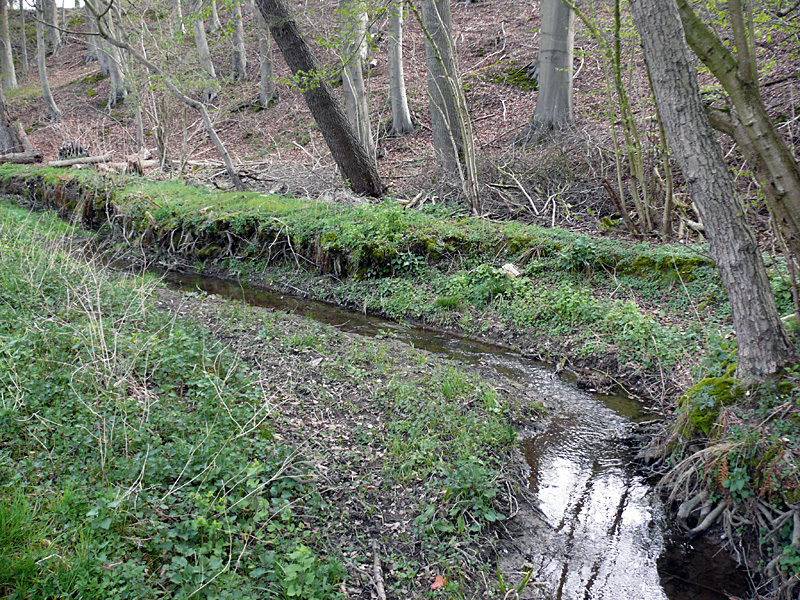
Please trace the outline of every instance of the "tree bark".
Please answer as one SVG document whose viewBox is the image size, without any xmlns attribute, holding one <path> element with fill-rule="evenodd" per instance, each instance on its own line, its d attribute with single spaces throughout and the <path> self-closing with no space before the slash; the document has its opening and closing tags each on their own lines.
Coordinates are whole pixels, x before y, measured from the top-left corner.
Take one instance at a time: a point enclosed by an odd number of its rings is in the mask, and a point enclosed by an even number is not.
<svg viewBox="0 0 800 600">
<path fill-rule="evenodd" d="M 277 97 L 273 73 L 274 71 L 274 62 L 272 46 L 270 34 L 266 24 L 259 10 L 255 10 L 256 14 L 259 44 L 260 75 L 259 96 L 259 103 L 262 108 L 267 109 L 274 103 Z"/>
<path fill-rule="evenodd" d="M 46 45 L 43 21 L 42 0 L 37 0 L 35 6 L 36 14 L 37 59 L 39 75 L 45 101 L 50 113 L 50 119 L 57 122 L 62 117 L 62 113 L 56 104 L 51 91 L 48 80 L 46 64 Z"/>
<path fill-rule="evenodd" d="M 543 0 L 541 7 L 541 37 L 539 55 L 540 74 L 538 81 L 538 94 L 534 114 L 530 122 L 518 137 L 518 141 L 530 142 L 549 132 L 555 131 L 574 124 L 573 103 L 574 11 L 565 3 L 560 0 Z"/>
<path fill-rule="evenodd" d="M 211 0 L 210 5 L 210 15 L 208 28 L 208 32 L 212 33 L 216 32 L 223 27 L 220 20 L 216 0 Z M 235 0 L 234 4 L 239 4 Z"/>
<path fill-rule="evenodd" d="M 339 0 L 339 6 L 342 17 L 343 49 L 343 69 L 342 73 L 345 104 L 350 123 L 371 160 L 375 160 L 376 152 L 372 134 L 369 116 L 369 110 L 362 66 L 362 57 L 365 53 L 366 21 L 366 13 L 355 3 L 350 0 Z"/>
<path fill-rule="evenodd" d="M 204 22 L 200 13 L 202 2 L 198 0 L 194 0 L 191 7 L 193 31 L 193 35 L 198 54 L 201 67 L 207 74 L 208 80 L 204 86 L 203 95 L 203 100 L 206 104 L 212 102 L 216 96 L 217 79 L 207 40 Z"/>
<path fill-rule="evenodd" d="M 781 323 L 766 273 L 754 236 L 745 219 L 743 209 L 737 197 L 732 177 L 706 117 L 701 100 L 696 69 L 689 54 L 675 0 L 632 0 L 631 5 L 635 23 L 641 36 L 647 62 L 652 78 L 655 97 L 668 139 L 683 173 L 704 224 L 712 253 L 728 293 L 738 345 L 737 377 L 751 381 L 773 373 L 792 360 L 792 349 Z"/>
<path fill-rule="evenodd" d="M 779 133 L 769 118 L 758 90 L 750 53 L 745 51 L 748 45 L 745 39 L 741 43 L 745 45 L 738 61 L 714 34 L 694 13 L 686 0 L 678 0 L 679 11 L 689 45 L 714 76 L 718 79 L 729 96 L 736 110 L 739 120 L 755 151 L 763 161 L 765 170 L 759 182 L 764 189 L 771 213 L 793 254 L 800 257 L 800 167 Z M 736 37 L 744 37 L 740 32 Z"/>
<path fill-rule="evenodd" d="M 122 55 L 119 48 L 109 43 L 101 37 L 94 41 L 98 60 L 101 66 L 101 70 L 108 74 L 110 80 L 108 104 L 113 107 L 119 102 L 124 101 L 127 96 L 128 89 L 125 81 L 122 63 Z M 114 6 L 110 6 L 103 1 L 97 0 L 86 0 L 87 10 L 96 14 L 103 14 L 104 23 L 109 31 L 115 32 L 113 16 Z M 97 21 L 91 16 L 92 25 L 97 31 Z"/>
<path fill-rule="evenodd" d="M 389 135 L 400 136 L 413 132 L 414 128 L 407 100 L 404 76 L 403 53 L 403 0 L 391 0 L 389 7 L 389 38 L 388 45 L 390 89 L 392 116 L 392 127 Z"/>
<path fill-rule="evenodd" d="M 241 2 L 238 0 L 233 1 L 233 37 L 232 60 L 232 77 L 234 81 L 240 81 L 246 77 L 247 60 L 246 53 Z"/>
<path fill-rule="evenodd" d="M 2 83 L 5 90 L 13 89 L 17 87 L 17 81 L 15 68 L 12 53 L 8 21 L 8 4 L 7 0 L 0 0 L 0 70 L 2 73 Z"/>
<path fill-rule="evenodd" d="M 349 124 L 345 115 L 326 81 L 319 79 L 316 60 L 310 48 L 303 37 L 284 0 L 257 0 L 256 4 L 294 76 L 299 79 L 300 89 L 312 114 L 324 137 L 333 157 L 349 186 L 357 193 L 380 198 L 385 190 L 375 166 Z"/>
<path fill-rule="evenodd" d="M 43 158 L 42 152 L 36 151 L 31 152 L 13 153 L 4 154 L 0 154 L 0 163 L 30 164 L 42 162 Z"/>
<path fill-rule="evenodd" d="M 23 3 L 24 0 L 20 0 L 20 13 L 21 35 L 21 68 L 23 76 L 28 75 L 29 71 L 29 60 L 27 46 L 28 46 L 28 42 L 26 26 L 25 11 Z"/>
<path fill-rule="evenodd" d="M 423 26 L 426 31 L 426 64 L 431 116 L 432 133 L 435 151 L 444 170 L 448 172 L 456 172 L 463 157 L 464 141 L 459 120 L 461 116 L 457 106 L 456 89 L 458 85 L 454 48 L 452 41 L 452 27 L 449 0 L 422 0 L 421 5 Z"/>
<path fill-rule="evenodd" d="M 61 44 L 61 34 L 58 28 L 58 16 L 56 2 L 55 0 L 41 0 L 43 3 L 44 14 L 43 12 L 44 19 L 47 25 L 46 30 L 46 46 L 48 55 L 53 54 L 57 51 Z"/>
</svg>

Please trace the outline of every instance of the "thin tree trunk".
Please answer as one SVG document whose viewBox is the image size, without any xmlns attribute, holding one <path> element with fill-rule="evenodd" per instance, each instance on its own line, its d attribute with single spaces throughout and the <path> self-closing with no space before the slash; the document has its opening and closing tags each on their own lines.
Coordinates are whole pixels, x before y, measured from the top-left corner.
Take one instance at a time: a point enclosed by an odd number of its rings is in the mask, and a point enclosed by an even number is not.
<svg viewBox="0 0 800 600">
<path fill-rule="evenodd" d="M 208 29 L 208 33 L 214 33 L 223 27 L 222 26 L 218 11 L 216 0 L 211 0 L 210 5 L 210 15 Z M 239 3 L 235 0 L 234 0 L 234 4 Z"/>
<path fill-rule="evenodd" d="M 339 0 L 339 6 L 343 21 L 343 69 L 342 73 L 345 103 L 349 120 L 355 132 L 371 159 L 375 161 L 375 146 L 371 130 L 367 97 L 362 67 L 362 57 L 365 48 L 366 26 L 366 15 L 357 4 L 349 0 Z"/>
<path fill-rule="evenodd" d="M 634 19 L 641 37 L 653 82 L 653 89 L 666 133 L 704 223 L 711 250 L 728 293 L 738 345 L 738 377 L 751 381 L 773 373 L 792 360 L 792 349 L 781 323 L 763 262 L 759 254 L 755 238 L 746 221 L 729 169 L 704 112 L 697 80 L 697 72 L 687 48 L 675 0 L 631 0 Z"/>
<path fill-rule="evenodd" d="M 388 44 L 392 125 L 390 136 L 400 136 L 413 132 L 414 128 L 408 106 L 404 76 L 403 53 L 403 0 L 391 0 L 389 7 L 390 14 L 389 19 L 389 40 Z"/>
<path fill-rule="evenodd" d="M 36 14 L 37 61 L 40 80 L 43 90 L 43 94 L 50 113 L 50 119 L 57 122 L 62 117 L 62 113 L 56 104 L 51 91 L 48 80 L 46 64 L 46 43 L 43 22 L 43 11 L 41 5 L 42 0 L 36 0 Z"/>
<path fill-rule="evenodd" d="M 89 63 L 95 61 L 100 61 L 100 54 L 99 47 L 100 43 L 96 35 L 98 32 L 94 17 L 87 5 L 84 10 L 87 31 L 88 35 L 86 36 L 87 44 L 87 51 L 85 59 L 85 63 Z M 101 71 L 105 72 L 102 74 L 107 74 L 107 66 L 101 65 Z"/>
<path fill-rule="evenodd" d="M 259 94 L 259 103 L 262 108 L 267 109 L 276 101 L 277 97 L 273 73 L 274 69 L 274 60 L 270 33 L 260 11 L 256 10 L 257 27 L 259 43 L 260 77 Z"/>
<path fill-rule="evenodd" d="M 232 77 L 235 82 L 244 79 L 246 75 L 247 62 L 246 53 L 241 2 L 238 0 L 234 0 L 233 5 L 233 19 L 234 23 L 233 32 L 232 65 Z"/>
<path fill-rule="evenodd" d="M 98 59 L 101 65 L 101 69 L 108 73 L 110 82 L 108 104 L 113 107 L 127 97 L 127 86 L 125 82 L 122 60 L 122 55 L 119 48 L 101 38 L 96 41 Z M 113 18 L 113 12 L 114 6 L 109 7 L 104 1 L 96 0 L 86 0 L 87 9 L 92 14 L 103 14 L 104 24 L 108 31 L 116 33 Z M 99 31 L 97 20 L 93 16 L 88 20 L 93 21 L 93 26 Z"/>
<path fill-rule="evenodd" d="M 199 12 L 202 3 L 197 0 L 192 3 L 193 23 L 193 34 L 199 57 L 200 65 L 207 74 L 209 81 L 204 87 L 203 98 L 206 103 L 212 102 L 216 95 L 216 75 L 207 40 L 204 22 Z"/>
<path fill-rule="evenodd" d="M 293 74 L 301 79 L 300 86 L 306 102 L 320 129 L 344 179 L 356 193 L 377 197 L 381 196 L 385 190 L 375 165 L 353 131 L 326 81 L 315 78 L 318 70 L 316 61 L 310 48 L 304 39 L 284 0 L 257 0 L 256 4 L 269 28 L 272 35 Z"/>
<path fill-rule="evenodd" d="M 705 24 L 699 19 L 685 0 L 678 0 L 679 11 L 689 45 L 714 76 L 718 79 L 729 96 L 738 114 L 739 119 L 756 152 L 764 162 L 767 177 L 759 182 L 764 189 L 771 188 L 765 195 L 774 219 L 794 255 L 800 257 L 800 166 L 769 118 L 759 93 L 752 63 L 754 59 L 745 51 L 749 44 L 744 39 L 739 62 Z M 745 36 L 740 32 L 735 36 L 740 38 Z"/>
<path fill-rule="evenodd" d="M 21 34 L 21 51 L 22 55 L 21 60 L 22 72 L 23 76 L 28 75 L 29 71 L 28 41 L 27 37 L 25 13 L 24 4 L 23 5 L 24 0 L 20 0 L 20 12 Z"/>
<path fill-rule="evenodd" d="M 185 24 L 183 19 L 183 15 L 182 0 L 170 0 L 170 4 L 171 6 L 178 24 L 178 28 L 181 33 L 185 35 L 186 31 Z"/>
<path fill-rule="evenodd" d="M 15 68 L 12 53 L 8 21 L 8 4 L 7 0 L 0 0 L 0 71 L 2 71 L 2 82 L 5 90 L 13 89 L 17 87 L 17 81 Z"/>
</svg>

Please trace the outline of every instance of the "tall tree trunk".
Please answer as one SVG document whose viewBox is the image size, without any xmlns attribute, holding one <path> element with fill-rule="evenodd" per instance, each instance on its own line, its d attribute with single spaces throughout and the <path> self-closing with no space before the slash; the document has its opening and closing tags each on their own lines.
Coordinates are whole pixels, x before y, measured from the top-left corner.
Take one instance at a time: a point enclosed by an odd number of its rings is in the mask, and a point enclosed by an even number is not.
<svg viewBox="0 0 800 600">
<path fill-rule="evenodd" d="M 359 7 L 358 3 L 350 0 L 339 0 L 339 8 L 342 19 L 343 47 L 343 69 L 342 73 L 345 104 L 349 120 L 355 132 L 371 159 L 375 161 L 375 145 L 372 134 L 369 116 L 369 109 L 362 67 L 362 55 L 365 55 L 366 42 L 366 13 Z"/>
<path fill-rule="evenodd" d="M 403 53 L 403 0 L 391 0 L 389 7 L 389 36 L 388 47 L 391 104 L 392 116 L 392 127 L 389 135 L 400 136 L 411 133 L 414 129 L 407 100 L 404 76 Z"/>
<path fill-rule="evenodd" d="M 8 4 L 7 0 L 0 0 L 0 70 L 2 73 L 2 83 L 5 90 L 17 88 L 17 81 L 15 68 L 12 53 L 8 21 Z"/>
<path fill-rule="evenodd" d="M 235 82 L 246 78 L 246 71 L 247 63 L 243 24 L 242 9 L 240 0 L 234 0 L 233 5 L 233 20 L 232 65 L 232 77 Z"/>
<path fill-rule="evenodd" d="M 472 131 L 456 58 L 456 53 L 452 35 L 452 25 L 449 0 L 421 0 L 422 14 L 415 12 L 425 35 L 427 77 L 431 111 L 432 135 L 436 154 L 445 173 L 457 173 L 466 199 L 474 214 L 480 213 L 477 176 Z"/>
<path fill-rule="evenodd" d="M 110 107 L 125 100 L 128 90 L 125 81 L 120 49 L 102 38 L 96 40 L 97 57 L 102 69 L 108 73 L 110 82 L 108 103 Z M 112 34 L 116 34 L 114 22 L 114 5 L 110 6 L 103 0 L 86 0 L 87 10 L 94 14 L 103 14 L 104 25 Z M 89 20 L 93 21 L 93 25 L 99 32 L 97 20 L 93 15 Z"/>
<path fill-rule="evenodd" d="M 216 0 L 211 0 L 210 5 L 210 13 L 208 29 L 208 33 L 214 33 L 223 27 L 220 20 Z M 237 3 L 236 0 L 234 0 L 234 3 Z"/>
<path fill-rule="evenodd" d="M 212 60 L 207 40 L 204 22 L 200 13 L 202 2 L 199 0 L 194 0 L 191 7 L 193 27 L 193 34 L 198 53 L 201 68 L 207 73 L 208 81 L 204 87 L 203 96 L 204 102 L 208 103 L 213 101 L 216 96 L 217 82 L 215 69 Z"/>
<path fill-rule="evenodd" d="M 647 62 L 653 81 L 653 90 L 666 133 L 704 223 L 711 250 L 728 293 L 738 345 L 739 362 L 736 375 L 748 381 L 774 373 L 792 360 L 792 349 L 781 323 L 764 266 L 759 254 L 755 238 L 747 223 L 729 170 L 703 109 L 696 71 L 687 47 L 675 0 L 632 0 L 631 5 L 637 28 L 641 36 Z"/>
<path fill-rule="evenodd" d="M 678 6 L 689 45 L 714 76 L 718 79 L 729 96 L 738 114 L 738 118 L 755 151 L 762 159 L 768 176 L 759 181 L 762 187 L 771 188 L 765 195 L 775 221 L 795 256 L 800 257 L 800 167 L 779 133 L 769 118 L 759 93 L 753 64 L 754 58 L 748 50 L 749 42 L 741 38 L 737 44 L 739 61 L 694 13 L 686 0 L 678 0 Z M 737 34 L 736 19 L 741 20 L 741 7 L 734 4 L 730 12 L 734 17 L 734 36 L 738 38 L 746 37 L 741 33 Z"/>
<path fill-rule="evenodd" d="M 44 18 L 47 25 L 46 30 L 47 54 L 53 54 L 57 51 L 61 44 L 61 34 L 59 28 L 58 13 L 56 4 L 56 0 L 43 0 Z M 36 0 L 37 4 L 41 0 Z"/>
<path fill-rule="evenodd" d="M 9 119 L 4 89 L 0 85 L 0 154 L 18 153 L 25 150 L 22 142 L 16 132 L 14 125 Z"/>
<path fill-rule="evenodd" d="M 182 0 L 169 0 L 171 5 L 174 16 L 178 24 L 178 28 L 181 34 L 185 35 L 186 31 L 185 22 L 184 24 L 183 15 Z"/>
<path fill-rule="evenodd" d="M 541 6 L 541 37 L 539 53 L 539 65 L 538 94 L 534 114 L 530 122 L 517 137 L 519 141 L 527 142 L 535 140 L 543 134 L 574 124 L 573 102 L 574 11 L 561 0 L 543 0 Z"/>
<path fill-rule="evenodd" d="M 272 46 L 270 34 L 266 24 L 260 11 L 256 10 L 257 27 L 259 43 L 260 77 L 259 94 L 259 102 L 261 107 L 265 109 L 269 108 L 276 100 L 277 96 L 273 74 L 274 70 L 274 62 Z"/>
<path fill-rule="evenodd" d="M 56 104 L 51 91 L 48 80 L 46 64 L 46 44 L 43 21 L 44 16 L 42 4 L 42 0 L 36 0 L 35 10 L 36 14 L 37 61 L 40 80 L 43 90 L 43 94 L 50 113 L 50 119 L 57 122 L 62 117 L 62 113 Z"/>
<path fill-rule="evenodd" d="M 422 21 L 426 34 L 426 64 L 434 147 L 440 162 L 445 171 L 454 172 L 458 169 L 463 153 L 464 142 L 459 121 L 461 117 L 456 96 L 457 76 L 454 47 L 452 41 L 452 30 L 449 0 L 421 0 Z"/>
<path fill-rule="evenodd" d="M 24 7 L 24 0 L 20 0 L 20 13 L 21 35 L 21 68 L 23 76 L 28 75 L 29 71 L 28 40 L 27 36 L 25 15 L 26 11 Z"/>
<path fill-rule="evenodd" d="M 256 4 L 269 28 L 272 35 L 293 74 L 301 79 L 300 86 L 307 104 L 344 178 L 355 192 L 379 198 L 385 190 L 374 163 L 354 133 L 326 81 L 315 78 L 318 72 L 317 64 L 312 52 L 302 35 L 284 0 L 257 0 Z"/>
<path fill-rule="evenodd" d="M 100 41 L 97 36 L 98 32 L 97 26 L 93 14 L 87 5 L 84 12 L 85 16 L 87 34 L 86 38 L 87 42 L 87 51 L 85 60 L 86 64 L 95 61 L 100 61 Z M 103 75 L 107 75 L 107 65 L 101 64 L 101 71 Z"/>
</svg>

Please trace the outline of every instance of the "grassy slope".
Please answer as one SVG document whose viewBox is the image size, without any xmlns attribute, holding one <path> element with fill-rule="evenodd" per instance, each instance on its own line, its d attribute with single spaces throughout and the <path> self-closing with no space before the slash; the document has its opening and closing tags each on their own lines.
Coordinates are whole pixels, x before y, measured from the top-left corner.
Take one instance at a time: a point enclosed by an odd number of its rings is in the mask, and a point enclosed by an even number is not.
<svg viewBox="0 0 800 600">
<path fill-rule="evenodd" d="M 420 597 L 431 583 L 415 576 L 419 571 L 447 573 L 447 597 L 476 594 L 475 555 L 464 552 L 501 513 L 507 480 L 498 473 L 514 441 L 506 400 L 475 376 L 449 366 L 427 370 L 423 377 L 406 374 L 409 363 L 426 363 L 423 353 L 396 352 L 375 342 L 353 342 L 335 332 L 285 316 L 245 313 L 234 307 L 221 308 L 226 331 L 249 330 L 262 353 L 280 360 L 265 371 L 290 377 L 308 368 L 307 352 L 323 347 L 327 366 L 305 377 L 316 400 L 308 405 L 307 392 L 287 386 L 244 363 L 198 326 L 152 308 L 158 285 L 151 280 L 111 275 L 72 256 L 61 244 L 74 233 L 52 217 L 42 218 L 4 203 L 0 208 L 0 490 L 0 596 L 15 598 L 289 597 L 336 598 L 346 575 L 341 544 L 356 526 L 336 503 L 350 488 L 332 484 L 340 472 L 349 485 L 371 487 L 364 500 L 392 497 L 412 514 L 405 530 L 382 538 L 387 554 L 394 557 L 399 534 L 411 549 L 386 576 L 389 589 L 403 597 Z M 356 474 L 352 455 L 339 462 L 317 452 L 309 439 L 322 438 L 327 454 L 336 444 L 308 418 L 320 401 L 331 410 L 353 410 L 358 390 L 375 378 L 394 379 L 402 371 L 401 381 L 369 401 L 381 407 L 380 428 L 361 442 L 372 462 L 370 472 Z M 351 539 L 359 556 L 347 558 L 351 578 L 362 560 L 371 566 L 369 539 Z M 353 378 L 356 366 L 362 377 L 348 395 L 327 393 Z M 288 406 L 304 404 L 303 412 L 291 414 Z M 374 462 L 376 456 L 386 456 L 386 466 Z"/>
</svg>

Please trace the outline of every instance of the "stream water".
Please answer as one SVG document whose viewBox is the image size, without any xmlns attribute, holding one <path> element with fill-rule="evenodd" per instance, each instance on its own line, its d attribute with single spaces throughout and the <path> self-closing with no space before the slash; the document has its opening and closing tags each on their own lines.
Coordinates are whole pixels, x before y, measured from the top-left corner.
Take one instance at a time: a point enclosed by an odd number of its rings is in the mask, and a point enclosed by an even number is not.
<svg viewBox="0 0 800 600">
<path fill-rule="evenodd" d="M 624 398 L 589 394 L 553 375 L 553 368 L 499 348 L 348 311 L 325 304 L 280 295 L 233 281 L 167 272 L 166 279 L 172 285 L 185 290 L 199 290 L 261 306 L 297 313 L 349 332 L 367 336 L 390 332 L 393 336 L 419 348 L 469 364 L 480 363 L 531 388 L 553 411 L 548 427 L 521 445 L 530 469 L 530 486 L 550 527 L 525 537 L 521 553 L 535 568 L 534 575 L 548 582 L 555 600 L 661 600 L 728 600 L 731 596 L 746 597 L 748 590 L 747 580 L 724 551 L 703 541 L 689 542 L 668 527 L 661 503 L 649 484 L 631 467 L 631 451 L 620 440 L 637 420 L 647 417 L 637 402 Z"/>
</svg>

